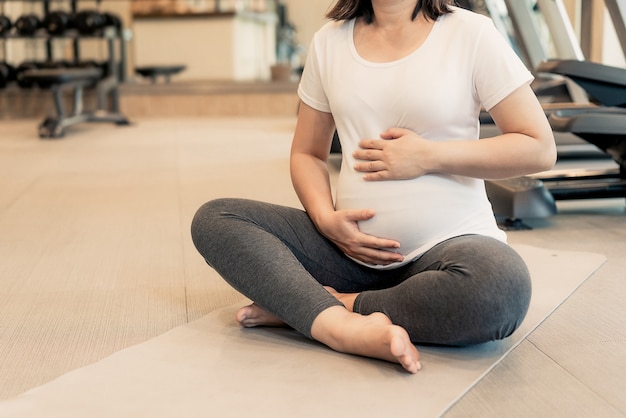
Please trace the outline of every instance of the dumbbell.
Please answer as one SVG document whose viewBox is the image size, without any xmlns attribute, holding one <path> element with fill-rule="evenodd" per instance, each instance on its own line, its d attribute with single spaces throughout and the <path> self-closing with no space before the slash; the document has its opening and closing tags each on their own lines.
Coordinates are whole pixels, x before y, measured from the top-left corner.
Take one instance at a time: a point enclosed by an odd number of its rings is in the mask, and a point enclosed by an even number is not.
<svg viewBox="0 0 626 418">
<path fill-rule="evenodd" d="M 15 28 L 18 34 L 25 36 L 30 36 L 34 35 L 37 30 L 41 27 L 41 22 L 38 16 L 34 14 L 28 14 L 20 17 L 16 20 L 15 24 Z"/>
<path fill-rule="evenodd" d="M 52 11 L 45 16 L 42 25 L 50 35 L 60 35 L 64 34 L 67 30 L 72 28 L 73 24 L 73 18 L 71 14 L 64 11 Z"/>
<path fill-rule="evenodd" d="M 34 83 L 24 79 L 22 74 L 26 71 L 39 68 L 37 63 L 33 61 L 28 61 L 20 64 L 15 70 L 15 79 L 18 85 L 22 88 L 30 88 L 34 87 Z"/>
<path fill-rule="evenodd" d="M 10 82 L 15 81 L 15 68 L 7 63 L 5 62 L 0 62 L 0 89 L 6 87 Z"/>
<path fill-rule="evenodd" d="M 112 13 L 106 12 L 104 14 L 103 12 L 105 19 L 105 26 L 110 26 L 114 27 L 119 30 L 123 29 L 122 28 L 122 22 L 121 18 L 117 15 Z"/>
<path fill-rule="evenodd" d="M 105 27 L 107 22 L 105 16 L 101 13 L 97 11 L 91 10 L 85 10 L 83 11 L 77 12 L 74 18 L 74 25 L 80 34 L 87 35 L 92 35 Z"/>
<path fill-rule="evenodd" d="M 13 26 L 11 21 L 10 18 L 4 15 L 0 15 L 0 36 L 7 35 L 9 34 Z"/>
<path fill-rule="evenodd" d="M 23 75 L 26 71 L 30 70 L 43 69 L 67 68 L 67 64 L 62 61 L 47 61 L 43 62 L 39 61 L 25 61 L 18 66 L 15 71 L 15 79 L 18 85 L 22 88 L 30 88 L 34 87 L 34 83 L 30 81 L 25 79 Z"/>
</svg>

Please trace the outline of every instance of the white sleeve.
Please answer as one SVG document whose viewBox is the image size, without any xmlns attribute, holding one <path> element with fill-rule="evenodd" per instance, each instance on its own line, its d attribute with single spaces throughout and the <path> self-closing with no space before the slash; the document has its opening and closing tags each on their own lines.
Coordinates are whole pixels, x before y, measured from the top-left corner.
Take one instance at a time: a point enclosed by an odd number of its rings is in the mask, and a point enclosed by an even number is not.
<svg viewBox="0 0 626 418">
<path fill-rule="evenodd" d="M 473 79 L 476 94 L 484 109 L 489 110 L 496 105 L 514 91 L 523 85 L 531 82 L 534 77 L 504 38 L 490 20 L 480 34 L 476 50 Z"/>
<path fill-rule="evenodd" d="M 304 69 L 298 89 L 298 95 L 302 101 L 309 106 L 319 111 L 329 113 L 331 112 L 329 102 L 323 87 L 320 63 L 318 58 L 317 41 L 316 43 L 317 36 L 316 35 L 311 43 L 305 64 Z"/>
</svg>

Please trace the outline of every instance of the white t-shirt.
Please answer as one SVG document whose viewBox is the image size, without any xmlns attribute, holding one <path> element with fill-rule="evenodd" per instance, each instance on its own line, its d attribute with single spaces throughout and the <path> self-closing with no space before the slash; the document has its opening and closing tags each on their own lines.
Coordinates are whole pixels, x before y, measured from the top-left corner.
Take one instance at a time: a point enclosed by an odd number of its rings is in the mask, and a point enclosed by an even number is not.
<svg viewBox="0 0 626 418">
<path fill-rule="evenodd" d="M 353 36 L 355 21 L 329 22 L 316 33 L 310 48 L 298 93 L 302 101 L 316 110 L 333 113 L 343 152 L 343 159 L 334 202 L 337 209 L 373 209 L 377 212 L 373 219 L 359 223 L 360 230 L 375 236 L 399 241 L 406 261 L 388 266 L 369 266 L 382 269 L 395 268 L 413 260 L 438 243 L 450 238 L 467 234 L 483 234 L 506 242 L 506 234 L 498 228 L 482 180 L 455 175 L 429 174 L 410 180 L 367 182 L 353 168 L 355 161 L 352 154 L 361 139 L 380 138 L 380 134 L 389 128 L 398 127 L 410 129 L 430 141 L 479 140 L 479 108 L 490 109 L 522 85 L 531 81 L 532 76 L 489 19 L 483 16 L 455 7 L 451 13 L 442 16 L 435 23 L 426 41 L 417 50 L 394 62 L 374 63 L 360 57 L 354 45 Z"/>
</svg>

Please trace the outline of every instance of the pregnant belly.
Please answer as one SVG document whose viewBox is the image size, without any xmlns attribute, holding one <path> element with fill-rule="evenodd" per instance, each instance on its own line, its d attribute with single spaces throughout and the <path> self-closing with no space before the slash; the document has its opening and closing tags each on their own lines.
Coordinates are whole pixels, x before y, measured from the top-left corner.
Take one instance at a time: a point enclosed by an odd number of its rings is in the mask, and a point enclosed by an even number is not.
<svg viewBox="0 0 626 418">
<path fill-rule="evenodd" d="M 336 198 L 336 209 L 373 209 L 376 214 L 371 220 L 359 222 L 359 229 L 366 234 L 398 241 L 401 245 L 399 252 L 406 256 L 414 253 L 420 248 L 440 239 L 454 236 L 456 231 L 463 230 L 462 226 L 473 209 L 467 203 L 477 200 L 471 197 L 475 191 L 473 187 L 461 183 L 452 177 L 433 175 L 423 176 L 418 179 L 399 181 L 365 182 L 358 176 L 340 176 Z"/>
</svg>

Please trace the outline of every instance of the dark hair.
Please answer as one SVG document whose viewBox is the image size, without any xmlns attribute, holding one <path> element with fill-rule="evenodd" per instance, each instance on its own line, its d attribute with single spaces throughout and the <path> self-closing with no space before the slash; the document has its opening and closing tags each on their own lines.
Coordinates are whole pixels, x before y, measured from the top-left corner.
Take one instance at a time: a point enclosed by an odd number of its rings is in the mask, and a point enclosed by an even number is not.
<svg viewBox="0 0 626 418">
<path fill-rule="evenodd" d="M 374 20 L 374 11 L 370 0 L 338 0 L 334 7 L 327 13 L 326 17 L 335 21 L 347 20 L 360 17 L 363 17 L 366 23 L 371 24 Z M 415 9 L 412 15 L 412 21 L 416 18 L 419 12 L 423 11 L 426 18 L 435 20 L 442 15 L 451 12 L 449 6 L 455 3 L 454 0 L 417 0 Z"/>
</svg>

